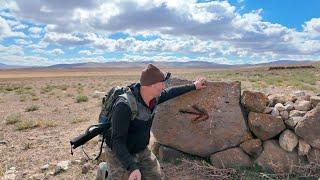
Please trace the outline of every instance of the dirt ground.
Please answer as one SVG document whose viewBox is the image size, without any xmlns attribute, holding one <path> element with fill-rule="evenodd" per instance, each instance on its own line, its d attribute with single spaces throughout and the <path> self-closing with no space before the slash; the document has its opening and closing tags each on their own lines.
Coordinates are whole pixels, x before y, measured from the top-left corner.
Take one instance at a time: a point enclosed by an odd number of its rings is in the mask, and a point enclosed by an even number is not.
<svg viewBox="0 0 320 180">
<path fill-rule="evenodd" d="M 0 141 L 6 141 L 0 145 L 0 179 L 10 167 L 15 167 L 17 171 L 17 179 L 37 178 L 42 179 L 94 179 L 97 167 L 97 162 L 90 162 L 91 169 L 85 175 L 81 171 L 82 165 L 78 161 L 84 161 L 84 155 L 79 147 L 74 152 L 74 156 L 70 155 L 70 146 L 69 141 L 84 131 L 88 126 L 97 122 L 101 101 L 103 94 L 95 93 L 96 91 L 104 92 L 117 85 L 122 86 L 138 81 L 141 69 L 119 69 L 115 70 L 103 69 L 78 69 L 74 70 L 4 70 L 0 72 Z M 202 69 L 167 69 L 173 72 L 173 76 L 193 80 L 201 76 L 207 77 L 208 80 L 239 80 L 242 84 L 242 89 L 259 90 L 268 93 L 289 93 L 298 90 L 304 90 L 311 94 L 320 93 L 320 77 L 319 68 L 312 70 L 305 70 L 312 80 L 295 85 L 296 80 L 291 82 L 290 76 L 281 82 L 284 86 L 278 87 L 278 79 L 268 82 L 262 80 L 270 76 L 284 77 L 288 72 L 268 72 L 264 69 L 227 71 Z M 201 179 L 200 175 L 183 175 L 183 172 L 173 173 L 172 170 L 175 164 L 162 163 L 169 179 Z M 72 163 L 67 171 L 55 176 L 49 174 L 54 171 L 56 163 L 70 159 Z M 95 138 L 85 146 L 86 151 L 91 155 L 98 152 L 98 142 Z M 49 163 L 49 169 L 43 172 L 40 168 Z"/>
</svg>

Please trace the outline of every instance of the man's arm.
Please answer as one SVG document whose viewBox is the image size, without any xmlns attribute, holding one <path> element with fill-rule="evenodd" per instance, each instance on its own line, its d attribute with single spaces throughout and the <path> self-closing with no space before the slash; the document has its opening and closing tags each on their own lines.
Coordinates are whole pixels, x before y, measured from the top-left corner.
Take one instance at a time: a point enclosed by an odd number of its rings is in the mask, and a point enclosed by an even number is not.
<svg viewBox="0 0 320 180">
<path fill-rule="evenodd" d="M 194 84 L 187 84 L 189 85 L 185 85 L 170 87 L 163 90 L 160 97 L 159 96 L 158 104 L 162 103 L 173 98 L 181 95 L 196 89 L 196 85 Z"/>
<path fill-rule="evenodd" d="M 112 118 L 112 149 L 121 163 L 130 173 L 136 169 L 138 169 L 138 165 L 134 162 L 133 158 L 129 152 L 126 145 L 128 131 L 129 123 L 130 125 L 131 113 L 132 113 L 129 106 L 125 103 L 123 102 L 119 102 L 115 107 L 113 111 Z"/>
</svg>

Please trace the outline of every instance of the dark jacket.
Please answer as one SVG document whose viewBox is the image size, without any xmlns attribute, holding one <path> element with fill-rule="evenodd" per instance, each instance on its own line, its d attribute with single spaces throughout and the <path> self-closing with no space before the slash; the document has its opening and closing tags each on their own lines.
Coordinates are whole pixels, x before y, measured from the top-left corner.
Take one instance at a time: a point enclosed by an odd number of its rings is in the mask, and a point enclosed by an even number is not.
<svg viewBox="0 0 320 180">
<path fill-rule="evenodd" d="M 131 120 L 131 111 L 129 106 L 126 101 L 120 100 L 116 102 L 112 113 L 111 120 L 112 124 L 111 147 L 112 151 L 114 151 L 117 157 L 126 169 L 131 172 L 136 169 L 138 169 L 137 165 L 134 161 L 132 155 L 140 152 L 146 148 L 149 143 L 150 135 L 150 131 L 154 117 L 154 113 L 158 105 L 168 100 L 188 92 L 196 89 L 194 84 L 172 87 L 164 89 L 159 98 L 155 99 L 155 106 L 151 108 L 147 105 L 146 105 L 141 96 L 140 91 L 140 84 L 136 83 L 131 85 L 130 86 L 137 103 L 138 111 L 137 115 L 134 120 Z"/>
</svg>

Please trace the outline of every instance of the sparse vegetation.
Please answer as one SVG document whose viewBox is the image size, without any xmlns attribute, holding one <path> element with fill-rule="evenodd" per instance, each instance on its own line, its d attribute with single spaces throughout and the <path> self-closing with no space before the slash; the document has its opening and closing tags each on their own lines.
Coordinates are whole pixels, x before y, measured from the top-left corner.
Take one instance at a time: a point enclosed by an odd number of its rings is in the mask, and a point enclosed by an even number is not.
<svg viewBox="0 0 320 180">
<path fill-rule="evenodd" d="M 41 127 L 45 127 L 43 128 L 50 127 L 55 127 L 59 124 L 58 123 L 52 120 L 45 120 L 41 121 L 40 125 L 41 123 Z"/>
<path fill-rule="evenodd" d="M 22 102 L 25 102 L 27 100 L 27 96 L 25 95 L 21 95 L 19 99 L 21 103 Z"/>
<path fill-rule="evenodd" d="M 71 122 L 73 124 L 84 122 L 90 120 L 88 118 L 82 117 L 76 117 L 72 119 Z"/>
<path fill-rule="evenodd" d="M 13 114 L 9 115 L 6 119 L 7 120 L 5 120 L 7 125 L 11 125 L 16 123 L 20 121 L 21 121 L 21 114 Z"/>
<path fill-rule="evenodd" d="M 42 86 L 40 93 L 43 94 L 50 92 L 55 88 L 55 86 L 47 84 L 47 86 L 46 84 L 43 88 Z"/>
<path fill-rule="evenodd" d="M 88 97 L 85 95 L 79 94 L 81 95 L 76 96 L 76 101 L 77 103 L 86 102 L 88 101 Z"/>
<path fill-rule="evenodd" d="M 39 110 L 39 106 L 37 105 L 32 105 L 28 107 L 24 110 L 27 112 L 30 112 L 34 111 Z"/>
<path fill-rule="evenodd" d="M 25 150 L 32 149 L 33 148 L 33 144 L 29 142 L 25 142 L 24 144 L 23 142 L 23 148 L 21 149 Z"/>
<path fill-rule="evenodd" d="M 67 90 L 69 86 L 65 84 L 61 84 L 63 85 L 58 85 L 57 88 L 61 90 L 66 91 Z"/>
<path fill-rule="evenodd" d="M 41 126 L 41 125 L 40 121 L 30 120 L 24 120 L 26 121 L 22 121 L 16 124 L 16 130 L 20 130 L 18 131 L 24 130 L 36 128 Z"/>
</svg>

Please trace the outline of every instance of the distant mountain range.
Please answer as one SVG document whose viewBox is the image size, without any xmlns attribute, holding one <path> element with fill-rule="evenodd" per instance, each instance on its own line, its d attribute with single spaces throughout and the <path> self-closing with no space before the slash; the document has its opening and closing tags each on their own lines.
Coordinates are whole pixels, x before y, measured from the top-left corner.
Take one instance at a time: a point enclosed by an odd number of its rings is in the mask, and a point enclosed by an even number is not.
<svg viewBox="0 0 320 180">
<path fill-rule="evenodd" d="M 13 65 L 9 65 L 2 63 L 0 63 L 0 69 L 12 69 L 23 68 L 27 68 L 30 66 L 23 66 Z"/>
<path fill-rule="evenodd" d="M 159 67 L 164 68 L 208 68 L 217 69 L 247 67 L 253 67 L 274 66 L 303 65 L 315 63 L 314 61 L 304 61 L 282 60 L 278 60 L 280 61 L 275 61 L 267 63 L 253 64 L 230 65 L 224 64 L 220 64 L 211 62 L 203 61 L 196 61 L 180 62 L 176 61 L 172 62 L 156 61 L 150 61 L 128 62 L 124 61 L 114 62 L 97 63 L 91 62 L 86 63 L 64 64 L 59 64 L 48 66 L 25 66 L 7 65 L 0 62 L 0 69 L 8 69 L 29 68 L 33 68 L 37 69 L 41 68 L 60 69 L 67 69 L 90 68 L 144 68 L 147 64 L 151 63 Z"/>
</svg>

